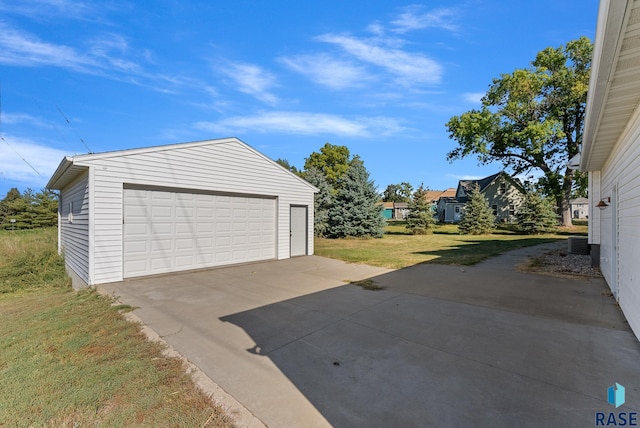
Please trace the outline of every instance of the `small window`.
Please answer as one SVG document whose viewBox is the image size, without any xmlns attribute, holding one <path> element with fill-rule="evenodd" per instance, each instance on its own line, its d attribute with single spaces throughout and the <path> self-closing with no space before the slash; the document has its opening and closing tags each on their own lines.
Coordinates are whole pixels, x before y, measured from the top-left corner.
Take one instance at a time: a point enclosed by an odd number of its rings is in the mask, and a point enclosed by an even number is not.
<svg viewBox="0 0 640 428">
<path fill-rule="evenodd" d="M 460 213 L 460 208 L 459 206 L 455 206 L 455 213 Z"/>
<path fill-rule="evenodd" d="M 506 183 L 504 182 L 500 182 L 498 190 L 498 195 L 502 195 L 506 193 Z"/>
<path fill-rule="evenodd" d="M 498 215 L 498 206 L 494 204 L 493 206 L 492 204 L 492 207 L 493 215 L 496 216 Z"/>
<path fill-rule="evenodd" d="M 515 214 L 515 205 L 513 204 L 509 204 L 509 214 L 510 216 L 514 216 Z"/>
</svg>

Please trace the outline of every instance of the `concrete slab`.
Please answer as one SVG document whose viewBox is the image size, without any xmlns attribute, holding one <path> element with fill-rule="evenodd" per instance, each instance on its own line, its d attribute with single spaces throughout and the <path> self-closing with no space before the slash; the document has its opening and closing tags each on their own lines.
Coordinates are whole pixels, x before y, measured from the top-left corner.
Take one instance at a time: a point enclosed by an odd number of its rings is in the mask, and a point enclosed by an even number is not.
<svg viewBox="0 0 640 428">
<path fill-rule="evenodd" d="M 640 411 L 640 346 L 613 299 L 607 295 L 603 279 L 569 279 L 520 273 L 513 267 L 532 255 L 549 250 L 553 245 L 519 250 L 472 267 L 424 264 L 396 271 L 345 263 L 315 256 L 107 284 L 101 288 L 136 308 L 135 314 L 267 426 L 593 426 L 596 412 Z M 616 381 L 627 388 L 627 402 L 617 410 L 606 402 L 606 389 Z M 373 278 L 384 290 L 368 291 L 344 281 Z"/>
</svg>

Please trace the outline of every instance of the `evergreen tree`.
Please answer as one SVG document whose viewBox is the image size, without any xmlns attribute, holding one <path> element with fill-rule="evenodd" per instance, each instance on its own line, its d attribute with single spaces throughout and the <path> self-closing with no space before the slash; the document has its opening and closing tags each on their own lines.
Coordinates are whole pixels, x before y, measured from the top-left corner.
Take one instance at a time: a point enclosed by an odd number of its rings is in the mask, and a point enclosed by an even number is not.
<svg viewBox="0 0 640 428">
<path fill-rule="evenodd" d="M 276 164 L 277 163 L 289 171 L 299 176 L 301 175 L 301 171 L 298 170 L 294 165 L 290 164 L 288 160 L 286 159 L 279 158 L 276 160 Z"/>
<path fill-rule="evenodd" d="M 314 219 L 314 228 L 315 236 L 322 237 L 326 237 L 329 227 L 329 210 L 333 204 L 334 192 L 323 173 L 317 168 L 311 167 L 304 174 L 306 180 L 311 184 L 318 188 L 319 192 L 314 195 L 314 208 L 315 212 Z"/>
<path fill-rule="evenodd" d="M 432 204 L 426 199 L 427 188 L 426 190 L 422 183 L 417 190 L 413 193 L 413 197 L 409 203 L 409 211 L 406 228 L 413 234 L 425 234 L 429 233 L 435 224 L 435 219 L 433 215 Z"/>
<path fill-rule="evenodd" d="M 30 189 L 26 190 L 21 194 L 17 188 L 12 188 L 0 203 L 0 229 L 25 229 L 54 226 L 57 224 L 57 215 L 58 203 L 57 196 L 54 192 L 44 189 L 37 193 Z M 14 224 L 10 220 L 15 220 Z"/>
<path fill-rule="evenodd" d="M 558 223 L 558 218 L 553 205 L 550 199 L 544 198 L 537 192 L 530 192 L 525 195 L 525 198 L 517 213 L 517 222 L 521 230 L 527 234 L 537 234 L 554 231 Z"/>
<path fill-rule="evenodd" d="M 487 200 L 479 190 L 477 185 L 469 194 L 469 198 L 462 213 L 461 220 L 458 226 L 460 233 L 467 234 L 477 235 L 490 233 L 493 229 L 495 224 L 495 218 Z"/>
<path fill-rule="evenodd" d="M 340 181 L 338 191 L 334 199 L 334 203 L 329 211 L 329 227 L 328 236 L 333 238 L 352 237 L 382 237 L 386 223 L 382 213 L 383 207 L 378 203 L 379 197 L 373 181 L 369 179 L 369 174 L 361 160 L 356 156 Z"/>
</svg>

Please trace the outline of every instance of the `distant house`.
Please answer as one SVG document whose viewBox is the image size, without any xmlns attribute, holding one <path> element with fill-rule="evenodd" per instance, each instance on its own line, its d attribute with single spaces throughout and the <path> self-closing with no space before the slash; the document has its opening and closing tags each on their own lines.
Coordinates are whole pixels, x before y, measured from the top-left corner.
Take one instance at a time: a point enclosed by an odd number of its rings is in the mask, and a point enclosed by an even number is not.
<svg viewBox="0 0 640 428">
<path fill-rule="evenodd" d="M 392 202 L 383 202 L 382 204 L 384 209 L 383 210 L 383 217 L 388 220 L 393 219 L 394 219 L 394 203 Z"/>
<path fill-rule="evenodd" d="M 578 198 L 570 200 L 570 204 L 571 214 L 573 219 L 588 219 L 588 214 L 589 202 L 587 198 Z"/>
<path fill-rule="evenodd" d="M 428 202 L 435 204 L 442 198 L 448 198 L 455 197 L 456 193 L 456 188 L 449 188 L 443 191 L 437 190 L 430 190 L 426 191 L 425 196 Z"/>
<path fill-rule="evenodd" d="M 407 218 L 409 212 L 408 203 L 404 202 L 382 202 L 378 204 L 383 205 L 383 217 L 388 220 L 403 220 Z"/>
<path fill-rule="evenodd" d="M 395 203 L 394 204 L 394 219 L 398 220 L 402 220 L 406 219 L 409 213 L 409 204 L 405 202 L 397 202 Z"/>
<path fill-rule="evenodd" d="M 459 222 L 470 192 L 477 186 L 480 192 L 484 195 L 492 209 L 497 222 L 505 222 L 510 223 L 516 220 L 515 215 L 524 198 L 524 189 L 518 179 L 514 179 L 504 172 L 497 173 L 479 180 L 460 180 L 454 197 L 441 197 L 438 202 L 437 207 L 437 214 L 439 222 L 451 223 L 455 223 Z"/>
</svg>

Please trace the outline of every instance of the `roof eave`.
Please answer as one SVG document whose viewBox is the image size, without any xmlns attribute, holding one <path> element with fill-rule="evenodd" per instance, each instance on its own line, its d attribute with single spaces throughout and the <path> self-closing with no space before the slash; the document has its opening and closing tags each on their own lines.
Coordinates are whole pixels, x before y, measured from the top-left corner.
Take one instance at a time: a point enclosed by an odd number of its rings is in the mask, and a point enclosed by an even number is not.
<svg viewBox="0 0 640 428">
<path fill-rule="evenodd" d="M 598 15 L 596 34 L 594 45 L 591 74 L 587 98 L 587 105 L 581 154 L 580 171 L 600 170 L 603 162 L 592 160 L 592 154 L 598 144 L 596 137 L 601 124 L 607 97 L 610 89 L 617 60 L 619 56 L 622 40 L 622 34 L 626 15 L 630 2 L 601 0 Z"/>
<path fill-rule="evenodd" d="M 50 189 L 61 190 L 61 186 L 58 186 L 60 179 L 64 176 L 67 171 L 73 164 L 73 157 L 67 156 L 62 159 L 62 160 L 54 173 L 47 183 L 46 188 Z"/>
</svg>

